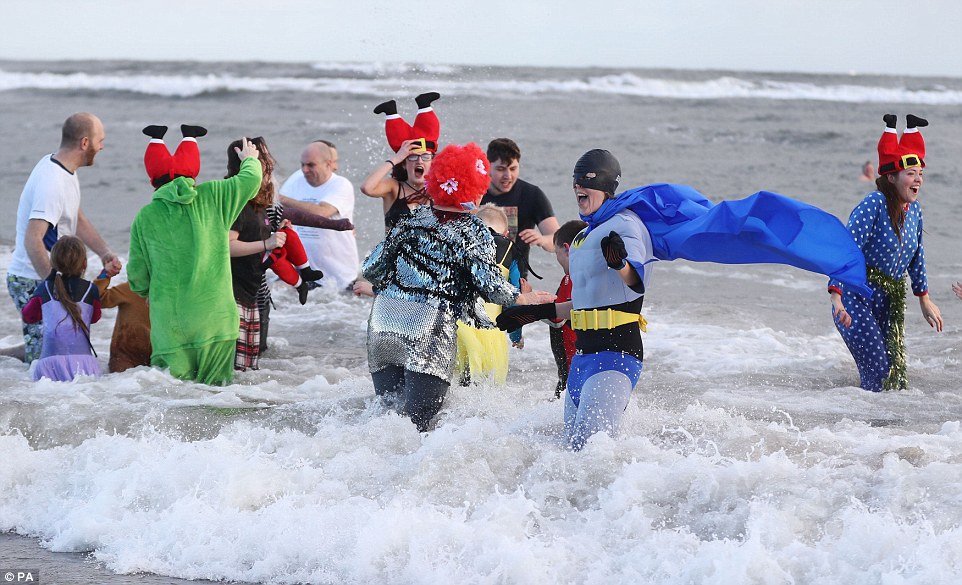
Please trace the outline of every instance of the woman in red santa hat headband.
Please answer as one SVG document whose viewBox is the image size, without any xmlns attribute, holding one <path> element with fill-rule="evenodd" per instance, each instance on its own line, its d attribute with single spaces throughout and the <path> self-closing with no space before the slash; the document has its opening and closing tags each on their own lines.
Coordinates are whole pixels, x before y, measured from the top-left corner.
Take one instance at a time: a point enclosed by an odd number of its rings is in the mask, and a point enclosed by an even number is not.
<svg viewBox="0 0 962 585">
<path fill-rule="evenodd" d="M 431 104 L 441 96 L 436 91 L 418 95 L 415 99 L 418 109 L 414 124 L 410 125 L 398 116 L 396 101 L 390 100 L 379 104 L 374 110 L 375 114 L 386 113 L 385 133 L 394 154 L 374 168 L 361 184 L 360 191 L 370 197 L 382 199 L 386 233 L 418 206 L 430 203 L 425 190 L 425 177 L 430 170 L 434 154 L 437 150 L 440 127 L 438 119 Z M 371 284 L 359 278 L 353 286 L 354 295 L 373 297 Z"/>
<path fill-rule="evenodd" d="M 431 167 L 433 156 L 437 150 L 440 127 L 438 119 L 431 104 L 440 97 L 436 91 L 420 94 L 415 99 L 418 109 L 414 124 L 410 125 L 398 115 L 396 101 L 390 100 L 379 104 L 373 112 L 386 114 L 385 133 L 390 147 L 394 151 L 393 155 L 375 167 L 361 185 L 360 190 L 368 196 L 382 199 L 385 218 L 386 231 L 390 231 L 398 221 L 413 209 L 428 202 L 424 187 L 424 180 Z"/>
<path fill-rule="evenodd" d="M 922 235 L 923 225 L 921 208 L 917 200 L 923 181 L 925 146 L 919 128 L 929 125 L 926 120 L 910 114 L 906 118 L 906 127 L 900 140 L 896 130 L 897 117 L 893 114 L 883 116 L 886 127 L 878 144 L 879 157 L 877 190 L 867 195 L 851 214 L 848 227 L 865 256 L 869 282 L 875 291 L 870 299 L 846 290 L 842 283 L 834 280 L 829 283 L 836 326 L 853 356 L 859 371 L 862 388 L 873 391 L 907 388 L 904 345 L 905 273 L 909 273 L 913 292 L 919 299 L 921 312 L 927 323 L 938 331 L 942 330 L 943 322 L 938 308 L 929 297 Z"/>
<path fill-rule="evenodd" d="M 553 294 L 537 291 L 522 294 L 504 278 L 495 258 L 495 245 L 490 232 L 481 220 L 473 215 L 490 182 L 489 164 L 483 152 L 475 143 L 463 146 L 449 145 L 438 154 L 426 178 L 426 189 L 433 206 L 420 206 L 400 222 L 363 262 L 362 271 L 376 291 L 368 326 L 368 362 L 377 395 L 391 401 L 423 432 L 440 409 L 453 373 L 458 318 L 472 326 L 490 328 L 494 325 L 476 302 L 478 298 L 501 305 L 546 303 L 555 299 Z"/>
</svg>

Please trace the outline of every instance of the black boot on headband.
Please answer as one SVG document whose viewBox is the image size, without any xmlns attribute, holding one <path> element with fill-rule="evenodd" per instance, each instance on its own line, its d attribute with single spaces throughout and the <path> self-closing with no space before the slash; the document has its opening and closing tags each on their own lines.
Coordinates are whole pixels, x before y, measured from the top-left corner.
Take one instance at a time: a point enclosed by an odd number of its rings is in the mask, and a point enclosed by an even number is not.
<svg viewBox="0 0 962 585">
<path fill-rule="evenodd" d="M 908 114 L 906 117 L 906 128 L 910 129 L 918 127 L 925 127 L 928 125 L 928 121 L 926 119 L 918 117 L 912 114 Z"/>
<path fill-rule="evenodd" d="M 389 100 L 382 103 L 377 106 L 373 110 L 375 114 L 379 114 L 383 113 L 387 115 L 397 115 L 397 108 L 395 100 Z"/>
<path fill-rule="evenodd" d="M 420 110 L 421 109 L 426 108 L 430 106 L 432 102 L 440 98 L 440 94 L 436 92 L 428 92 L 419 95 L 415 98 L 416 104 Z"/>
<path fill-rule="evenodd" d="M 144 134 L 153 139 L 163 139 L 164 136 L 169 127 L 161 125 L 148 125 L 142 130 L 143 134 Z"/>
<path fill-rule="evenodd" d="M 207 129 L 200 126 L 183 124 L 182 123 L 181 128 L 182 134 L 184 138 L 191 137 L 196 138 L 205 136 L 207 133 Z"/>
</svg>

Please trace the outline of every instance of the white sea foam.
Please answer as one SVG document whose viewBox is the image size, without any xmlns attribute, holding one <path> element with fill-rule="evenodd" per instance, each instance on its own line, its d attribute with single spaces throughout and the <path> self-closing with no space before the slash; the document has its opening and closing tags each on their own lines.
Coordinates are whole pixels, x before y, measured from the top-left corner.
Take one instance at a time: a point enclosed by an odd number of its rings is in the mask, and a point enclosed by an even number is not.
<svg viewBox="0 0 962 585">
<path fill-rule="evenodd" d="M 619 437 L 595 436 L 580 454 L 561 446 L 562 402 L 551 400 L 556 376 L 544 326 L 528 325 L 524 351 L 513 351 L 508 385 L 452 388 L 434 430 L 424 435 L 375 400 L 365 358 L 367 301 L 314 290 L 302 308 L 290 286 L 278 285 L 271 325 L 271 347 L 259 371 L 240 374 L 232 386 L 213 388 L 180 381 L 150 367 L 71 383 L 31 382 L 23 363 L 0 356 L 0 530 L 35 536 L 54 551 L 90 551 L 112 571 L 278 583 L 517 583 L 628 584 L 956 584 L 962 576 L 962 503 L 959 498 L 962 422 L 962 306 L 948 287 L 958 276 L 956 225 L 961 219 L 948 177 L 958 176 L 958 107 L 939 108 L 925 201 L 929 284 L 947 322 L 941 335 L 928 330 L 911 298 L 906 323 L 910 391 L 875 394 L 859 390 L 855 365 L 831 323 L 824 277 L 782 268 L 658 262 L 646 300 L 645 368 L 627 410 Z M 849 120 L 849 105 L 821 103 L 783 105 L 767 97 L 742 107 L 676 101 L 638 107 L 632 99 L 600 100 L 589 75 L 570 79 L 548 69 L 524 75 L 520 85 L 489 72 L 472 84 L 457 71 L 435 75 L 456 92 L 505 91 L 505 117 L 478 115 L 477 137 L 517 132 L 527 146 L 525 175 L 545 187 L 560 218 L 575 216 L 569 179 L 572 157 L 603 136 L 597 129 L 549 123 L 539 102 L 559 95 L 558 114 L 611 105 L 601 145 L 618 152 L 627 173 L 672 175 L 717 193 L 744 193 L 776 183 L 804 184 L 814 203 L 834 210 L 854 206 L 865 186 L 849 184 L 878 135 Z M 166 119 L 179 101 L 93 89 L 91 94 L 114 116 L 111 144 L 93 169 L 82 170 L 85 212 L 122 255 L 132 214 L 117 213 L 145 202 L 140 119 Z M 336 90 L 386 83 L 374 96 L 413 94 L 400 79 L 425 73 L 361 71 L 386 80 L 334 79 L 345 71 L 288 67 L 278 74 L 305 84 L 284 108 L 269 95 L 244 115 L 269 120 L 273 146 L 289 148 L 288 163 L 297 160 L 305 117 L 353 129 L 334 136 L 344 147 L 345 173 L 358 180 L 379 160 L 384 146 L 379 119 L 369 115 L 370 132 L 339 115 L 305 114 L 342 100 L 312 93 L 317 74 Z M 9 133 L 26 141 L 4 167 L 11 184 L 22 183 L 39 153 L 47 152 L 49 135 L 33 131 L 58 104 L 89 97 L 67 85 L 62 89 L 3 95 L 24 113 L 4 117 Z M 192 66 L 165 77 L 142 75 L 158 91 L 247 91 L 242 80 L 235 89 L 209 89 L 231 76 Z M 781 136 L 786 127 L 817 120 L 843 126 L 834 137 L 777 145 L 717 126 L 734 127 L 748 111 L 753 134 Z M 358 207 L 372 212 L 357 224 L 362 253 L 382 234 L 381 202 L 359 197 Z M 223 99 L 186 103 L 214 129 L 238 123 Z M 17 344 L 20 321 L 9 300 L 0 300 L 0 350 Z M 547 277 L 536 286 L 551 289 L 561 275 L 551 255 L 534 250 L 535 268 Z M 116 311 L 91 328 L 104 367 Z M 687 133 L 683 141 L 645 135 L 651 120 L 667 120 Z M 595 77 L 615 95 L 645 82 L 643 75 Z M 101 63 L 85 71 L 95 86 L 106 71 L 125 92 L 131 75 Z M 717 82 L 731 92 L 761 88 L 758 75 Z M 660 90 L 670 97 L 680 83 L 663 78 Z M 826 158 L 841 162 L 827 172 L 812 172 Z M 0 245 L 0 267 L 9 265 L 9 248 Z M 878 123 L 875 105 L 861 108 Z M 105 583 L 140 579 L 106 576 Z"/>
<path fill-rule="evenodd" d="M 280 289 L 272 330 L 281 350 L 295 357 L 270 356 L 260 371 L 239 376 L 238 383 L 219 390 L 179 381 L 151 368 L 70 383 L 28 382 L 23 364 L 0 357 L 4 385 L 0 478 L 0 529 L 38 537 L 54 551 L 90 551 L 112 571 L 275 583 L 548 582 L 571 583 L 953 583 L 962 567 L 962 511 L 955 488 L 962 480 L 959 402 L 933 405 L 921 392 L 870 396 L 862 390 L 812 385 L 828 372 L 851 369 L 844 347 L 836 337 L 777 331 L 762 326 L 744 330 L 740 319 L 710 326 L 656 306 L 650 307 L 646 368 L 617 439 L 596 435 L 582 454 L 564 450 L 560 441 L 561 401 L 549 401 L 554 377 L 545 327 L 528 326 L 524 351 L 514 351 L 509 386 L 452 387 L 436 429 L 420 436 L 409 422 L 377 404 L 364 366 L 344 368 L 351 355 L 362 355 L 366 302 L 336 295 L 313 295 L 303 311 L 292 309 L 293 294 Z M 340 354 L 330 355 L 314 331 L 339 329 Z M 106 344 L 110 321 L 93 327 L 98 347 Z"/>
<path fill-rule="evenodd" d="M 962 105 L 962 91 L 936 87 L 922 89 L 848 84 L 825 84 L 747 79 L 729 76 L 697 81 L 650 77 L 629 73 L 561 78 L 548 76 L 536 79 L 490 78 L 467 80 L 454 69 L 436 66 L 332 63 L 314 65 L 315 70 L 359 73 L 359 77 L 289 76 L 271 77 L 241 76 L 215 73 L 178 75 L 162 74 L 137 74 L 26 72 L 0 70 L 0 91 L 23 89 L 53 90 L 118 91 L 173 97 L 188 97 L 217 92 L 267 92 L 274 91 L 383 96 L 410 94 L 411 78 L 407 75 L 413 72 L 429 75 L 431 86 L 446 95 L 476 95 L 488 97 L 556 97 L 574 93 L 616 95 L 665 99 L 738 99 L 805 100 L 859 103 L 898 103 L 940 105 Z"/>
</svg>

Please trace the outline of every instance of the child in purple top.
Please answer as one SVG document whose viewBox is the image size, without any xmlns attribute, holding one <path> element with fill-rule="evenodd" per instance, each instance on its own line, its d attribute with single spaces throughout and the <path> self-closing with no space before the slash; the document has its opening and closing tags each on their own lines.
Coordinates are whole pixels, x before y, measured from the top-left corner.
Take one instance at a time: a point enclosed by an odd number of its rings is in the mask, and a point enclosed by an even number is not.
<svg viewBox="0 0 962 585">
<path fill-rule="evenodd" d="M 90 282 L 82 278 L 87 267 L 86 248 L 81 239 L 67 235 L 56 242 L 50 253 L 52 272 L 37 288 L 32 297 L 22 310 L 23 320 L 28 323 L 43 322 L 44 334 L 41 358 L 32 364 L 33 379 L 38 380 L 45 377 L 57 381 L 69 381 L 78 375 L 100 376 L 101 372 L 99 364 L 89 339 L 89 327 L 101 318 L 101 306 L 98 289 Z"/>
</svg>

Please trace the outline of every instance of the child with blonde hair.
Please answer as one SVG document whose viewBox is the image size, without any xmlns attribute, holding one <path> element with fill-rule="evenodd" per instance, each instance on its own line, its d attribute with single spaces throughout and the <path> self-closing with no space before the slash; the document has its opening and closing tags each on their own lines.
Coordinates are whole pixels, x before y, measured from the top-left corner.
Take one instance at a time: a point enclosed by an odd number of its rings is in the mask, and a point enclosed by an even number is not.
<svg viewBox="0 0 962 585">
<path fill-rule="evenodd" d="M 471 383 L 472 374 L 489 377 L 497 383 L 502 384 L 506 381 L 508 365 L 508 338 L 503 331 L 495 329 L 478 329 L 458 320 L 457 339 L 457 352 L 455 358 L 455 371 L 459 377 L 460 384 L 465 386 Z M 531 288 L 522 286 L 518 264 L 514 257 L 514 244 L 508 237 L 508 218 L 502 209 L 492 204 L 481 205 L 476 214 L 488 228 L 493 237 L 496 248 L 495 260 L 504 277 L 512 284 L 526 292 Z M 484 305 L 485 311 L 492 321 L 502 312 L 502 306 L 487 301 Z M 523 346 L 520 328 L 509 333 L 512 342 L 518 347 Z"/>
</svg>

